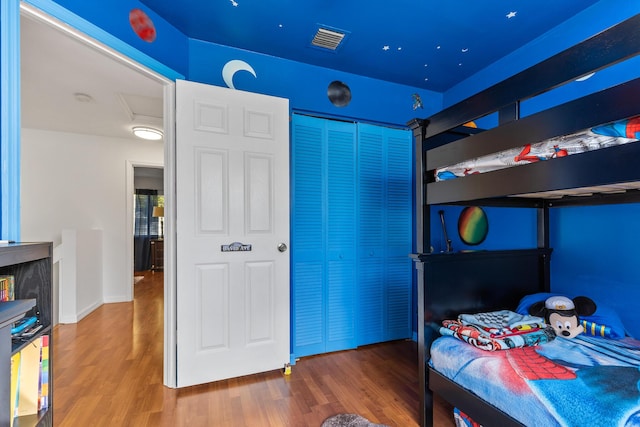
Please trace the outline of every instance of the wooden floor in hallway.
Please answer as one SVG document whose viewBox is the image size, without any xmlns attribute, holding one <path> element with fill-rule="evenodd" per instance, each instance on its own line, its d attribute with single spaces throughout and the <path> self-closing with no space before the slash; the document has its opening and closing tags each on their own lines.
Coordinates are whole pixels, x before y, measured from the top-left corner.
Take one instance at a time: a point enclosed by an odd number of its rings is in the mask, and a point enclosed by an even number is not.
<svg viewBox="0 0 640 427">
<path fill-rule="evenodd" d="M 163 386 L 163 272 L 144 272 L 144 278 L 135 285 L 134 302 L 105 304 L 75 324 L 59 325 L 54 328 L 53 347 L 54 425 L 62 427 L 96 426 L 161 426 L 306 427 L 319 427 L 326 418 L 337 413 L 356 413 L 374 422 L 396 427 L 413 427 L 418 425 L 419 389 L 417 378 L 416 343 L 411 341 L 399 341 L 368 346 L 358 349 L 302 358 L 292 369 L 291 376 L 275 371 L 181 389 L 174 389 Z M 454 422 L 444 407 L 441 426 L 452 427 Z"/>
</svg>

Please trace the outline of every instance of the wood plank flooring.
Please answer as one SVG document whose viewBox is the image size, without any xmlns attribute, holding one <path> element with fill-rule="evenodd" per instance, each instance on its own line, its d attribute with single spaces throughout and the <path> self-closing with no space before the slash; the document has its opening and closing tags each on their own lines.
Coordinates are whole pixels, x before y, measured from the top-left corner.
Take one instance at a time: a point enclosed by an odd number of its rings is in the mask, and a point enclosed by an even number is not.
<svg viewBox="0 0 640 427">
<path fill-rule="evenodd" d="M 403 341 L 368 346 L 355 350 L 303 358 L 292 368 L 292 374 L 288 376 L 276 371 L 181 389 L 164 387 L 162 377 L 163 339 L 163 280 L 161 272 L 145 272 L 145 278 L 135 285 L 135 300 L 131 303 L 105 304 L 76 324 L 57 326 L 54 330 L 53 362 L 54 406 L 54 425 L 62 427 L 95 426 L 161 426 L 306 427 L 319 427 L 325 418 L 335 414 L 346 412 L 359 414 L 374 422 L 396 427 L 413 427 L 418 425 L 418 392 L 415 342 Z M 436 425 L 454 426 L 449 408 L 442 406 L 442 419 Z"/>
</svg>

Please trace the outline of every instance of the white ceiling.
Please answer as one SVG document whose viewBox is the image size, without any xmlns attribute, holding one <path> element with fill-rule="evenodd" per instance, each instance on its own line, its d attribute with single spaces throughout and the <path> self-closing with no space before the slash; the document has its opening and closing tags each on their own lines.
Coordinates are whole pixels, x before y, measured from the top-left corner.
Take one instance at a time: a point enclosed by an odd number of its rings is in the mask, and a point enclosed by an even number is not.
<svg viewBox="0 0 640 427">
<path fill-rule="evenodd" d="M 111 57 L 95 48 L 48 24 L 23 14 L 21 21 L 21 116 L 23 127 L 122 138 L 133 138 L 131 128 L 136 125 L 149 125 L 162 129 L 163 85 L 128 65 Z M 77 98 L 85 98 L 84 94 L 90 97 L 88 102 L 80 102 Z"/>
<path fill-rule="evenodd" d="M 162 130 L 163 122 L 163 85 L 152 78 L 59 29 L 32 17 L 23 14 L 21 20 L 21 113 L 22 127 L 72 133 L 94 135 L 116 138 L 136 139 L 131 132 L 132 126 L 145 125 Z M 141 176 L 162 179 L 164 170 L 156 168 L 135 168 L 136 177 Z M 83 99 L 89 102 L 82 102 L 77 99 Z"/>
</svg>

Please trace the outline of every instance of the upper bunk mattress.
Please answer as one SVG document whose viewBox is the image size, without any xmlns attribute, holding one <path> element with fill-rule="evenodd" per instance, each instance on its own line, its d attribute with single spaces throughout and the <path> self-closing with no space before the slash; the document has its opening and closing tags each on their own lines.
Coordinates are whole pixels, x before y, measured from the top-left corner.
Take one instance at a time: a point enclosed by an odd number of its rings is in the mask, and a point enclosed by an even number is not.
<svg viewBox="0 0 640 427">
<path fill-rule="evenodd" d="M 572 339 L 559 338 L 540 345 L 496 351 L 484 351 L 451 336 L 443 336 L 433 342 L 429 364 L 434 369 L 526 425 L 547 426 L 640 426 L 640 341 L 629 338 L 617 340 L 581 335 Z"/>
<path fill-rule="evenodd" d="M 529 163 L 543 161 L 570 155 L 637 141 L 640 137 L 640 116 L 596 127 L 570 135 L 556 138 L 533 144 L 528 144 L 522 147 L 507 150 L 493 154 L 476 158 L 453 165 L 436 169 L 434 172 L 436 181 L 440 181 L 497 170 Z"/>
</svg>

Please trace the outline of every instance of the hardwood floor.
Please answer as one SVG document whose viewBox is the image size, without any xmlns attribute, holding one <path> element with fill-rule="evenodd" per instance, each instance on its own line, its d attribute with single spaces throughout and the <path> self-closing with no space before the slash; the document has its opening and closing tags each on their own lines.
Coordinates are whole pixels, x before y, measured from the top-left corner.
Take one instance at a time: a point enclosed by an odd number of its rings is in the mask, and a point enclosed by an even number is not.
<svg viewBox="0 0 640 427">
<path fill-rule="evenodd" d="M 324 419 L 334 414 L 346 412 L 359 414 L 374 422 L 396 427 L 418 426 L 418 392 L 416 358 L 416 344 L 410 340 L 368 346 L 355 350 L 303 358 L 292 368 L 292 374 L 288 376 L 276 371 L 181 389 L 164 387 L 162 377 L 163 337 L 163 285 L 162 272 L 146 272 L 145 278 L 135 285 L 135 300 L 131 303 L 105 304 L 76 324 L 57 326 L 54 331 L 53 361 L 54 407 L 54 426 L 85 426 L 174 426 L 319 427 Z M 454 426 L 450 413 L 444 408 L 442 426 Z"/>
</svg>

